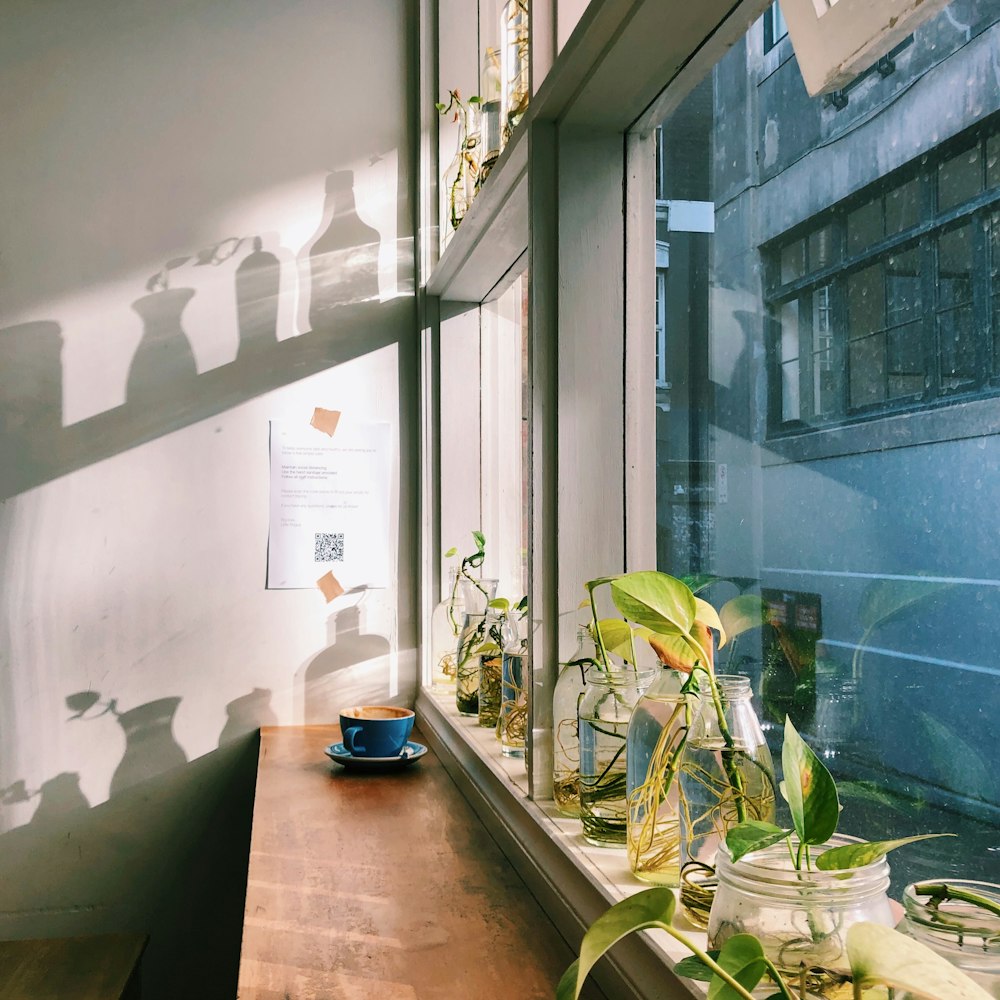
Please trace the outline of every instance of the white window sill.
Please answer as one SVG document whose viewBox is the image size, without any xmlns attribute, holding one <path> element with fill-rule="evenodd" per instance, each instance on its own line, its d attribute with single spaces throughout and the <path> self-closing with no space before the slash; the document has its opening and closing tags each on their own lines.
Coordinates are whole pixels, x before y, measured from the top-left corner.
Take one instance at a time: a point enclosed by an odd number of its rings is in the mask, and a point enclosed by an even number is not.
<svg viewBox="0 0 1000 1000">
<path fill-rule="evenodd" d="M 494 836 L 518 872 L 575 949 L 585 928 L 611 904 L 648 886 L 632 877 L 624 848 L 597 848 L 584 841 L 578 821 L 560 815 L 551 801 L 533 801 L 528 798 L 528 780 L 524 759 L 503 757 L 493 730 L 479 726 L 476 719 L 459 716 L 452 698 L 422 688 L 417 701 L 418 724 L 439 758 Z M 632 936 L 615 949 L 615 962 L 597 979 L 609 996 L 687 1000 L 706 996 L 701 984 L 675 978 L 669 970 L 690 952 L 664 932 L 656 931 Z M 678 914 L 674 924 L 700 947 L 706 947 L 705 935 Z M 622 993 L 623 983 L 631 992 Z"/>
</svg>

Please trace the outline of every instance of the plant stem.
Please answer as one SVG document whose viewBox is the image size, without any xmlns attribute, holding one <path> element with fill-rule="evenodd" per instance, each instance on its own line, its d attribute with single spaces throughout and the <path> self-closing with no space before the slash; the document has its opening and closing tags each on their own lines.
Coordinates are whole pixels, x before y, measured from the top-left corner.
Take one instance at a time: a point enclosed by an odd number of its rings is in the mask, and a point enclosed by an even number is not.
<svg viewBox="0 0 1000 1000">
<path fill-rule="evenodd" d="M 735 793 L 735 805 L 737 816 L 737 822 L 744 822 L 746 818 L 745 788 L 742 776 L 732 756 L 735 744 L 726 720 L 720 693 L 713 673 L 697 663 L 693 668 L 703 671 L 708 679 L 711 694 L 719 725 L 719 729 L 728 750 L 722 751 L 722 761 L 730 786 Z M 700 648 L 689 637 L 685 636 L 692 648 L 701 653 Z"/>
<path fill-rule="evenodd" d="M 1000 917 L 1000 905 L 976 893 L 956 887 L 945 882 L 926 882 L 914 884 L 913 889 L 916 894 L 930 897 L 939 903 L 946 900 L 956 900 L 969 903 L 997 916 Z"/>
<path fill-rule="evenodd" d="M 595 637 L 603 666 L 605 670 L 609 670 L 608 655 L 604 643 L 599 623 L 594 594 L 594 588 L 588 586 L 588 591 L 590 602 L 595 633 Z"/>
<path fill-rule="evenodd" d="M 665 930 L 688 949 L 717 976 L 733 989 L 744 1000 L 754 1000 L 753 994 L 747 990 L 705 952 L 699 948 L 683 934 L 670 925 L 658 924 Z M 781 985 L 788 1000 L 793 1000 L 784 988 L 783 981 Z"/>
</svg>

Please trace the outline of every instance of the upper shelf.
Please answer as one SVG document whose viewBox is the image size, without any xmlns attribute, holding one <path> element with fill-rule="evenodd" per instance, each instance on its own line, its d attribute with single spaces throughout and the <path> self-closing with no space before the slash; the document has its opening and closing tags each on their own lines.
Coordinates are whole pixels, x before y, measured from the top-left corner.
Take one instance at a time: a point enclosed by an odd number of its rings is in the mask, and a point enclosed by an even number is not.
<svg viewBox="0 0 1000 1000">
<path fill-rule="evenodd" d="M 427 292 L 449 301 L 482 302 L 529 246 L 528 178 L 529 134 L 534 121 L 557 121 L 563 126 L 606 132 L 621 132 L 658 122 L 669 106 L 660 95 L 687 67 L 691 87 L 712 64 L 701 65 L 707 25 L 721 24 L 727 44 L 736 41 L 768 4 L 768 0 L 744 0 L 734 8 L 730 0 L 704 0 L 688 6 L 655 0 L 592 0 L 538 90 L 514 134 L 427 281 Z M 678 101 L 684 86 L 671 88 L 670 100 Z"/>
</svg>

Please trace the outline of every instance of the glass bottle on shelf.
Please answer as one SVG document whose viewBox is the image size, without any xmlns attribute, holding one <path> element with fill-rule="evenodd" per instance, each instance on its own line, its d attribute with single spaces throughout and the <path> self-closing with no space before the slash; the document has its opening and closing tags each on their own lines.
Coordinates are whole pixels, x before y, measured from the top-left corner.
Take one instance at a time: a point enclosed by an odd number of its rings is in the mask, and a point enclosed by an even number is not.
<svg viewBox="0 0 1000 1000">
<path fill-rule="evenodd" d="M 506 145 L 514 129 L 527 109 L 529 98 L 530 79 L 529 74 L 530 59 L 529 42 L 529 11 L 528 0 L 507 0 L 501 13 L 502 65 L 503 104 L 501 144 Z"/>
<path fill-rule="evenodd" d="M 476 192 L 479 166 L 480 138 L 477 105 L 464 103 L 456 92 L 452 92 L 450 104 L 442 107 L 441 114 L 447 114 L 454 108 L 454 117 L 458 124 L 457 145 L 455 154 L 443 175 L 441 185 L 442 213 L 441 235 L 442 249 L 446 247 L 471 205 Z"/>
<path fill-rule="evenodd" d="M 639 700 L 633 712 L 627 735 L 626 764 L 628 804 L 627 829 L 627 845 L 630 868 L 637 877 L 648 882 L 676 887 L 679 883 L 680 831 L 679 822 L 679 773 L 685 745 L 697 707 L 697 696 L 681 694 L 681 690 L 685 677 L 669 666 L 663 665 L 656 678 Z"/>
<path fill-rule="evenodd" d="M 501 703 L 497 731 L 502 754 L 509 757 L 524 757 L 528 711 L 526 667 L 527 639 L 523 637 L 523 620 L 517 618 L 516 613 L 511 612 L 505 620 L 502 632 L 503 640 L 503 654 L 501 684 Z"/>
<path fill-rule="evenodd" d="M 501 125 L 502 103 L 502 85 L 501 54 L 499 49 L 494 47 L 486 47 L 481 70 L 480 97 L 482 152 L 476 184 L 477 191 L 482 185 L 499 157 L 502 147 L 502 130 Z"/>
<path fill-rule="evenodd" d="M 457 569 L 451 568 L 449 572 L 448 587 L 446 597 L 435 608 L 432 614 L 431 629 L 432 690 L 439 693 L 447 693 L 454 690 L 456 670 L 456 645 L 464 616 L 464 595 L 456 586 Z"/>
<path fill-rule="evenodd" d="M 717 707 L 705 683 L 682 761 L 679 787 L 683 802 L 680 812 L 680 899 L 689 918 L 701 927 L 706 926 L 715 886 L 714 855 L 731 827 L 745 820 L 775 821 L 775 781 L 772 759 L 752 703 L 749 679 L 743 675 L 719 675 L 715 678 L 720 700 Z"/>
<path fill-rule="evenodd" d="M 456 707 L 460 715 L 477 717 L 479 713 L 479 684 L 480 664 L 478 650 L 486 640 L 487 605 L 494 597 L 498 581 L 494 579 L 471 580 L 464 578 L 459 582 L 463 595 L 464 615 L 456 649 Z"/>
<path fill-rule="evenodd" d="M 501 703 L 503 631 L 505 615 L 495 609 L 488 609 L 485 625 L 485 638 L 478 651 L 479 669 L 478 720 L 481 727 L 496 729 L 499 719 Z"/>
<path fill-rule="evenodd" d="M 579 785 L 580 773 L 579 711 L 586 684 L 587 661 L 593 664 L 595 657 L 595 645 L 587 625 L 580 625 L 577 630 L 577 647 L 569 659 L 562 666 L 553 691 L 553 795 L 556 806 L 563 815 L 579 818 L 581 814 Z"/>
<path fill-rule="evenodd" d="M 593 665 L 587 670 L 586 685 L 579 711 L 580 771 L 580 802 L 584 838 L 596 846 L 620 846 L 626 844 L 626 735 L 633 708 L 644 690 L 655 676 L 655 671 L 615 665 L 607 667 Z"/>
</svg>

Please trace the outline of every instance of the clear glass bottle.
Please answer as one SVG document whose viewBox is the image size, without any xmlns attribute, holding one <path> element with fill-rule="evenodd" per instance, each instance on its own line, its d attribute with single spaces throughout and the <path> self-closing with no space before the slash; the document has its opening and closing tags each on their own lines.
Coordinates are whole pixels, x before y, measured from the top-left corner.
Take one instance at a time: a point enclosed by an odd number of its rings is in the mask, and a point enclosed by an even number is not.
<svg viewBox="0 0 1000 1000">
<path fill-rule="evenodd" d="M 480 109 L 482 125 L 482 154 L 476 184 L 477 191 L 482 186 L 499 157 L 502 147 L 501 133 L 502 89 L 501 53 L 497 47 L 486 47 L 481 68 L 480 91 Z"/>
<path fill-rule="evenodd" d="M 503 40 L 502 67 L 503 102 L 502 143 L 506 145 L 514 129 L 527 109 L 530 91 L 529 6 L 528 0 L 507 0 L 501 15 L 501 36 Z"/>
<path fill-rule="evenodd" d="M 903 895 L 905 918 L 902 930 L 956 966 L 983 988 L 989 995 L 1000 998 L 1000 917 L 976 904 L 972 899 L 980 897 L 995 907 L 1000 907 L 1000 885 L 976 881 L 949 879 L 930 879 L 906 886 Z M 947 886 L 950 898 L 944 899 L 929 890 L 932 886 Z"/>
<path fill-rule="evenodd" d="M 655 675 L 656 671 L 614 666 L 607 668 L 592 665 L 587 672 L 586 685 L 579 712 L 580 770 L 580 801 L 584 838 L 596 846 L 623 846 L 626 841 L 626 735 L 633 708 Z"/>
<path fill-rule="evenodd" d="M 795 870 L 785 841 L 747 855 L 734 864 L 723 842 L 716 857 L 718 887 L 714 895 L 707 931 L 709 949 L 721 948 L 730 937 L 743 932 L 758 937 L 765 952 L 783 974 L 799 983 L 803 967 L 808 970 L 805 977 L 806 998 L 842 996 L 843 976 L 850 968 L 846 952 L 846 931 L 861 920 L 891 927 L 896 923 L 888 897 L 889 867 L 885 856 L 861 867 L 834 872 Z M 836 834 L 825 846 L 812 848 L 814 856 L 829 848 L 860 842 L 854 838 Z M 762 995 L 773 993 L 772 986 Z"/>
<path fill-rule="evenodd" d="M 630 868 L 639 879 L 656 884 L 675 886 L 679 884 L 680 832 L 678 816 L 680 767 L 686 739 L 691 729 L 698 705 L 696 697 L 680 693 L 685 678 L 672 668 L 663 665 L 656 678 L 637 703 L 628 728 L 626 758 L 628 806 L 627 825 L 627 845 Z"/>
<path fill-rule="evenodd" d="M 479 167 L 480 139 L 476 105 L 460 104 L 457 110 L 459 125 L 456 152 L 442 178 L 440 193 L 442 201 L 442 219 L 441 228 L 442 250 L 446 247 L 471 205 L 476 193 Z"/>
<path fill-rule="evenodd" d="M 706 925 L 714 886 L 714 858 L 729 829 L 737 823 L 749 819 L 773 822 L 775 813 L 775 783 L 772 759 L 758 719 L 752 706 L 749 680 L 742 675 L 720 675 L 715 678 L 720 700 L 718 707 L 703 682 L 699 709 L 687 741 L 681 768 L 680 793 L 682 797 L 680 831 L 680 899 L 689 918 L 701 926 Z M 724 725 L 720 722 L 718 709 L 721 705 Z"/>
<path fill-rule="evenodd" d="M 481 727 L 496 729 L 499 720 L 502 694 L 502 660 L 504 615 L 491 608 L 487 613 L 485 625 L 485 637 L 478 654 L 479 666 L 478 721 Z"/>
<path fill-rule="evenodd" d="M 454 690 L 456 671 L 456 646 L 464 616 L 464 595 L 456 586 L 457 569 L 451 568 L 449 572 L 448 588 L 445 598 L 433 610 L 431 622 L 431 650 L 432 690 L 441 693 L 448 693 Z"/>
<path fill-rule="evenodd" d="M 503 652 L 500 713 L 497 725 L 497 735 L 500 742 L 502 755 L 510 757 L 524 757 L 528 712 L 528 693 L 526 672 L 527 658 L 527 639 L 522 636 L 523 622 L 513 613 L 507 617 L 502 631 L 503 639 Z"/>
<path fill-rule="evenodd" d="M 586 665 L 583 661 L 594 662 L 596 649 L 587 625 L 580 625 L 577 630 L 577 648 L 562 666 L 554 688 L 553 697 L 553 793 L 556 806 L 563 815 L 579 818 L 581 814 L 579 788 L 580 768 L 579 717 L 580 704 L 586 685 Z"/>
<path fill-rule="evenodd" d="M 456 648 L 456 706 L 460 715 L 478 718 L 479 710 L 478 702 L 479 690 L 480 664 L 478 650 L 486 640 L 487 614 L 487 603 L 494 598 L 498 581 L 494 579 L 484 579 L 472 581 L 464 577 L 460 582 L 465 613 Z"/>
</svg>

